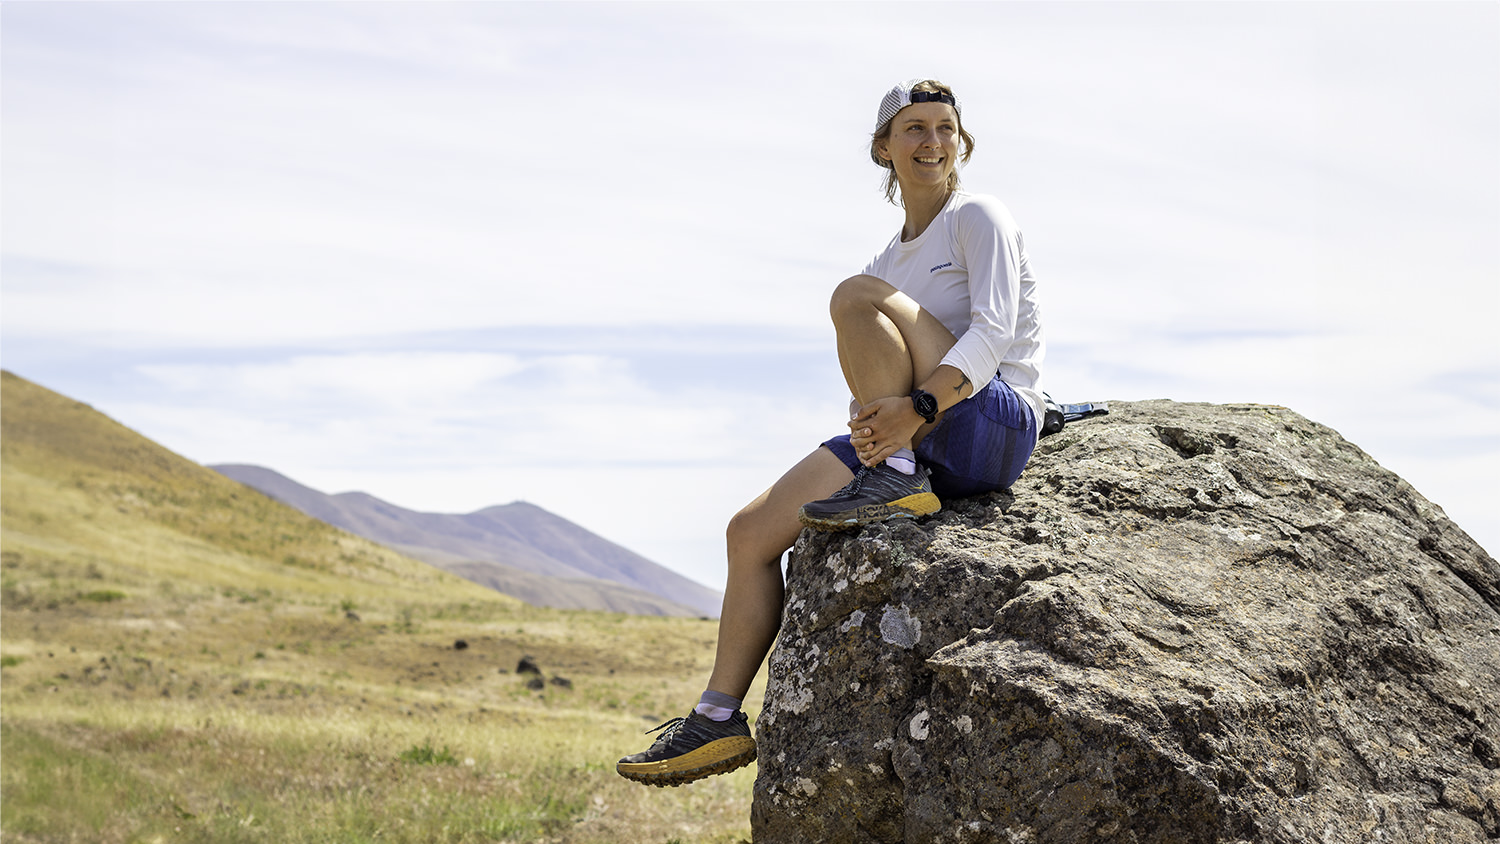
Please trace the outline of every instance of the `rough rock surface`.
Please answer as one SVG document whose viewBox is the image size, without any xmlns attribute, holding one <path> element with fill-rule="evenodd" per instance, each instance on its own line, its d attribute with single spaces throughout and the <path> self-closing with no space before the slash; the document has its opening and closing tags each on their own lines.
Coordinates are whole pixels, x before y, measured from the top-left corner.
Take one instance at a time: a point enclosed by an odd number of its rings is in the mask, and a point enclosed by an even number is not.
<svg viewBox="0 0 1500 844">
<path fill-rule="evenodd" d="M 1078 422 L 1043 443 L 1014 491 L 952 502 L 933 518 L 834 535 L 804 532 L 789 561 L 787 606 L 758 730 L 760 757 L 751 821 L 758 844 L 864 842 L 1319 842 L 1477 842 L 1500 838 L 1500 566 L 1436 507 L 1335 432 L 1283 408 L 1158 402 L 1114 403 L 1112 415 Z"/>
</svg>

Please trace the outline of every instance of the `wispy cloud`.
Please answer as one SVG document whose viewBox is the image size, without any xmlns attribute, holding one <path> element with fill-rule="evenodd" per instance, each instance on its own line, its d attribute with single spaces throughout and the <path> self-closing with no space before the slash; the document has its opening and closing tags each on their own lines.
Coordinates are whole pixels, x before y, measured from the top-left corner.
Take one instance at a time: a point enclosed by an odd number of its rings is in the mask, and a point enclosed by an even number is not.
<svg viewBox="0 0 1500 844">
<path fill-rule="evenodd" d="M 865 149 L 877 98 L 895 79 L 930 73 L 957 85 L 978 147 L 965 183 L 1004 199 L 1019 219 L 1044 287 L 1051 391 L 1063 399 L 1151 398 L 1282 403 L 1336 428 L 1410 480 L 1494 550 L 1500 356 L 1492 326 L 1500 311 L 1500 43 L 1500 9 L 1491 4 L 923 4 L 951 25 L 932 37 L 883 4 L 4 4 L 3 18 L 4 365 L 91 403 L 197 460 L 264 463 L 323 489 L 362 488 L 416 509 L 466 509 L 523 496 L 712 583 L 718 579 L 722 520 L 842 422 L 844 399 L 826 316 L 827 293 L 894 234 L 900 213 L 881 202 Z M 628 488 L 673 516 L 609 510 L 590 489 Z"/>
</svg>

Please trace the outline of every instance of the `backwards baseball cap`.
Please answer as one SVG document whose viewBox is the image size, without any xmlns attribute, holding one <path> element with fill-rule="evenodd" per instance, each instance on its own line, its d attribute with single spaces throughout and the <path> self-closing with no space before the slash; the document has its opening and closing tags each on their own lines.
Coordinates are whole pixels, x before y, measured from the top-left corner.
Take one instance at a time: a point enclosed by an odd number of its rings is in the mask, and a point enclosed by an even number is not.
<svg viewBox="0 0 1500 844">
<path fill-rule="evenodd" d="M 949 94 L 937 92 L 913 91 L 914 87 L 924 82 L 933 81 L 923 78 L 913 78 L 897 84 L 884 96 L 878 111 L 875 131 L 879 132 L 902 108 L 915 103 L 930 102 L 939 102 L 951 105 L 961 116 L 961 107 L 956 97 Z"/>
<path fill-rule="evenodd" d="M 897 84 L 884 96 L 879 107 L 874 132 L 879 133 L 900 110 L 911 104 L 927 102 L 938 102 L 951 105 L 961 117 L 961 107 L 957 98 L 949 94 L 937 92 L 913 91 L 913 87 L 930 80 L 922 78 L 913 78 Z M 872 148 L 871 156 L 875 163 L 882 166 L 889 166 L 876 156 Z"/>
</svg>

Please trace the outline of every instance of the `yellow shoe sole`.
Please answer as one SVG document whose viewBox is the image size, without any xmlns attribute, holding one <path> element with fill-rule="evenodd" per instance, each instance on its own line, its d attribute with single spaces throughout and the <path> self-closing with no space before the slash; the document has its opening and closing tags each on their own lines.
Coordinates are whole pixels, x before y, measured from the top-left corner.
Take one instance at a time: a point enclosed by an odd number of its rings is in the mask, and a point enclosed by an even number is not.
<svg viewBox="0 0 1500 844">
<path fill-rule="evenodd" d="M 883 505 L 868 505 L 840 514 L 836 517 L 812 517 L 804 511 L 799 511 L 799 522 L 805 526 L 823 530 L 847 530 L 896 518 L 915 518 L 932 514 L 941 509 L 940 500 L 931 492 L 921 492 Z"/>
<path fill-rule="evenodd" d="M 716 740 L 681 756 L 649 763 L 617 763 L 617 772 L 630 780 L 659 787 L 674 787 L 715 775 L 729 772 L 749 764 L 756 759 L 756 746 L 753 737 L 733 736 Z"/>
</svg>

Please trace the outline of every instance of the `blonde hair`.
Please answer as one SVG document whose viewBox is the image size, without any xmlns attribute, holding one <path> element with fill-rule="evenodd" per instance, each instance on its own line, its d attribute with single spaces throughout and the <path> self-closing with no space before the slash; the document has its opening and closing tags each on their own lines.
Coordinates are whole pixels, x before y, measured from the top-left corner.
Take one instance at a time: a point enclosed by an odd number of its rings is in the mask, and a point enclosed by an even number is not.
<svg viewBox="0 0 1500 844">
<path fill-rule="evenodd" d="M 899 187 L 893 163 L 877 156 L 878 145 L 889 142 L 894 116 L 875 131 L 871 137 L 870 150 L 872 158 L 881 166 L 889 170 L 884 183 L 884 190 L 887 200 L 894 205 L 900 205 L 897 199 Z M 967 164 L 975 145 L 974 138 L 963 129 L 961 116 L 955 108 L 960 144 L 960 162 Z M 911 91 L 917 92 L 940 93 L 954 96 L 952 89 L 939 81 L 928 79 L 913 85 Z M 958 170 L 956 167 L 949 177 L 947 186 L 950 191 L 958 188 L 960 184 Z"/>
</svg>

